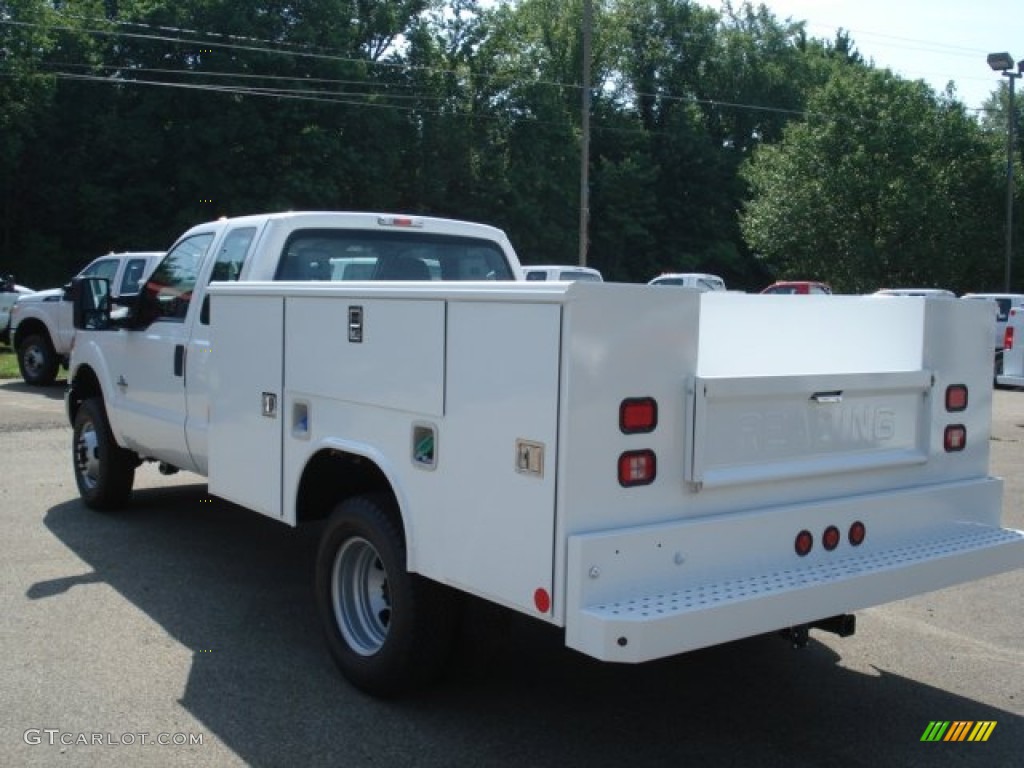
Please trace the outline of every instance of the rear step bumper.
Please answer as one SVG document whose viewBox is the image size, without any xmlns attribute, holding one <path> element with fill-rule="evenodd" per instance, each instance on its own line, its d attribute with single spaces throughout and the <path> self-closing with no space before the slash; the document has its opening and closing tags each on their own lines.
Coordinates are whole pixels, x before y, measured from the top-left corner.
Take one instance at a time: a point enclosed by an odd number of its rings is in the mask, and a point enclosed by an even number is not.
<svg viewBox="0 0 1024 768">
<path fill-rule="evenodd" d="M 923 491 L 861 498 L 857 509 L 867 526 L 868 538 L 861 547 L 842 546 L 834 553 L 817 552 L 808 558 L 788 557 L 776 567 L 764 567 L 765 553 L 773 541 L 757 533 L 752 516 L 745 514 L 747 546 L 737 545 L 732 527 L 744 525 L 744 519 L 723 521 L 706 520 L 627 531 L 570 537 L 566 641 L 569 646 L 603 661 L 641 662 L 823 619 L 1011 570 L 1024 565 L 1024 532 L 969 522 L 947 521 L 907 535 L 927 508 L 942 514 L 941 501 L 971 497 L 976 503 L 999 493 L 999 481 L 981 481 Z M 771 516 L 782 528 L 803 527 L 808 515 L 828 522 L 845 516 L 842 508 L 824 504 L 763 511 L 757 517 Z M 714 577 L 714 541 L 721 541 L 720 556 L 732 562 L 717 565 L 718 577 Z M 632 566 L 660 561 L 666 563 L 660 568 L 648 565 L 640 579 Z M 755 572 L 751 565 L 763 561 Z"/>
</svg>

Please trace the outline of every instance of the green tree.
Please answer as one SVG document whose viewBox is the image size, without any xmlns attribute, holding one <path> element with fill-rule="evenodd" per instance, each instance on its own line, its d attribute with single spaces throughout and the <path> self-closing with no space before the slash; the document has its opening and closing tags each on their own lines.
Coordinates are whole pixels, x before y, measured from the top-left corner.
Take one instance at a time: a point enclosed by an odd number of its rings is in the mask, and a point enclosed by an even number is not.
<svg viewBox="0 0 1024 768">
<path fill-rule="evenodd" d="M 31 231 L 37 219 L 19 202 L 31 185 L 31 165 L 26 161 L 32 147 L 38 140 L 38 123 L 50 104 L 57 82 L 45 66 L 47 56 L 57 45 L 51 5 L 43 0 L 10 0 L 0 5 L 0 272 L 12 272 L 27 281 L 23 273 L 28 265 L 22 243 L 22 233 Z M 46 236 L 40 232 L 37 237 L 40 241 Z"/>
<path fill-rule="evenodd" d="M 742 171 L 753 192 L 740 220 L 748 243 L 780 277 L 825 279 L 842 292 L 863 292 L 894 285 L 935 286 L 960 291 L 994 288 L 998 286 L 998 206 L 993 193 L 992 144 L 958 102 L 936 96 L 923 82 L 905 82 L 888 71 L 839 66 L 828 84 L 810 96 L 807 120 L 788 125 L 780 143 L 760 146 Z"/>
</svg>

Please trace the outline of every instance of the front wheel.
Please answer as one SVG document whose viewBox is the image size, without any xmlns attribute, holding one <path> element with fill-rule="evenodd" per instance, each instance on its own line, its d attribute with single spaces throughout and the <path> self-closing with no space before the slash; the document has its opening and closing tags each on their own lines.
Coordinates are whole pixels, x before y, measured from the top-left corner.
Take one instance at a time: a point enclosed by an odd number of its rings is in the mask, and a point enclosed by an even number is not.
<svg viewBox="0 0 1024 768">
<path fill-rule="evenodd" d="M 23 379 L 27 384 L 37 386 L 45 386 L 51 384 L 56 378 L 59 366 L 59 360 L 50 340 L 45 334 L 33 333 L 25 338 L 18 346 L 17 352 L 19 368 Z"/>
<path fill-rule="evenodd" d="M 137 459 L 135 454 L 117 445 L 110 428 L 102 401 L 96 397 L 83 401 L 74 419 L 73 434 L 73 458 L 75 477 L 81 498 L 91 508 L 105 510 L 113 509 L 126 505 L 131 493 Z"/>
<path fill-rule="evenodd" d="M 458 603 L 455 592 L 406 570 L 406 550 L 394 501 L 388 496 L 375 494 L 351 498 L 336 506 L 321 539 L 316 565 L 316 598 L 331 655 L 345 677 L 363 692 L 384 697 L 396 695 L 432 680 L 440 673 L 451 649 L 457 623 Z"/>
</svg>

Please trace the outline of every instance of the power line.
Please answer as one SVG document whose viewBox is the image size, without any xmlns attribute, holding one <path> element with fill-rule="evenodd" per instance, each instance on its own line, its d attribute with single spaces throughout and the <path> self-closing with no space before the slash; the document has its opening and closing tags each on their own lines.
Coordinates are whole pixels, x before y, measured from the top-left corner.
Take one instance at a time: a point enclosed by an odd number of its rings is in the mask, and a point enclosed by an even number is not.
<svg viewBox="0 0 1024 768">
<path fill-rule="evenodd" d="M 159 34 L 146 34 L 116 30 L 82 29 L 69 26 L 0 20 L 0 24 L 173 43 L 183 45 L 233 50 L 375 66 L 414 72 L 418 71 L 469 79 L 513 80 L 514 73 L 500 74 L 466 73 L 451 69 L 412 65 L 399 62 L 382 62 L 314 51 L 291 43 L 280 43 L 228 34 L 221 36 L 246 43 L 230 43 L 207 39 L 192 39 Z M 378 91 L 365 94 L 335 94 L 347 99 L 335 98 L 333 94 L 302 89 L 261 89 L 214 85 L 206 86 L 180 84 L 182 88 L 240 95 L 278 96 L 282 98 L 386 108 L 390 105 L 347 100 L 357 96 L 364 99 L 370 98 L 438 100 L 446 97 L 425 95 L 400 97 L 396 94 L 383 94 Z M 830 115 L 801 110 L 667 93 L 645 93 L 635 92 L 633 98 L 648 98 L 720 108 L 788 115 L 807 119 L 811 117 L 878 124 L 869 118 L 846 115 Z M 127 72 L 150 72 L 195 76 L 278 79 L 317 83 L 413 88 L 415 84 L 343 79 L 293 77 L 247 73 L 229 73 L 210 70 L 166 70 L 131 67 Z M 176 88 L 178 84 L 122 77 L 117 78 L 67 74 L 60 79 L 111 83 L 123 85 L 134 83 Z M 209 35 L 200 31 L 173 27 L 160 27 L 132 22 L 114 21 L 116 25 L 152 28 L 164 32 Z M 531 84 L 578 90 L 581 86 L 554 81 L 531 80 Z M 115 71 L 127 69 L 116 65 L 101 65 L 106 69 Z M 392 106 L 397 109 L 430 112 L 421 108 Z M 300 50 L 284 50 L 266 47 L 271 44 Z M 968 110 L 978 113 L 986 111 L 982 108 Z M 476 117 L 492 117 L 477 112 Z M 604 128 L 604 130 L 620 131 L 625 129 Z M 538 121 L 552 125 L 559 125 L 550 121 Z M 437 110 L 436 114 L 452 114 Z M 262 43 L 266 45 L 253 45 L 248 43 Z"/>
</svg>

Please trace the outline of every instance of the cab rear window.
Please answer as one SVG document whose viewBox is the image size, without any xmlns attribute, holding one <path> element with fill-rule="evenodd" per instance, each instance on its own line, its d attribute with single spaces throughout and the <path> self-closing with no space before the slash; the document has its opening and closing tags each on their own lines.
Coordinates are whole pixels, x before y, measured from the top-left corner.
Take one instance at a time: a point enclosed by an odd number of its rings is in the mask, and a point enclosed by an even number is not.
<svg viewBox="0 0 1024 768">
<path fill-rule="evenodd" d="M 358 230 L 300 230 L 292 234 L 286 244 L 275 275 L 276 280 L 311 281 L 391 280 L 408 281 L 433 281 L 444 280 L 469 281 L 513 280 L 514 276 L 503 251 L 498 245 L 489 240 L 418 232 L 381 232 Z"/>
</svg>

